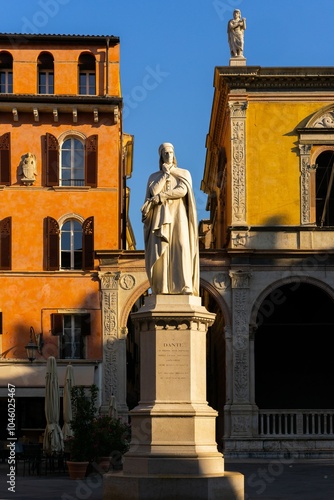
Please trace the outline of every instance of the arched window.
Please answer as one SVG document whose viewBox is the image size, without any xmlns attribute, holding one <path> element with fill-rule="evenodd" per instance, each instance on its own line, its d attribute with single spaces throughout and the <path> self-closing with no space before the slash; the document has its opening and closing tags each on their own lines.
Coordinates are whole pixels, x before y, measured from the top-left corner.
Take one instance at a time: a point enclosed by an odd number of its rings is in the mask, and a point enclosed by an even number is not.
<svg viewBox="0 0 334 500">
<path fill-rule="evenodd" d="M 82 53 L 79 58 L 78 69 L 79 67 L 79 94 L 88 95 L 96 95 L 96 62 L 95 58 L 92 54 L 86 53 Z"/>
<path fill-rule="evenodd" d="M 0 93 L 13 93 L 13 59 L 10 53 L 5 51 L 1 51 L 0 54 Z"/>
<path fill-rule="evenodd" d="M 85 183 L 85 156 L 84 145 L 79 139 L 72 137 L 64 141 L 61 147 L 61 153 L 60 186 L 83 186 Z"/>
<path fill-rule="evenodd" d="M 82 227 L 79 221 L 74 219 L 70 219 L 63 224 L 61 228 L 60 241 L 61 248 L 60 253 L 61 257 L 60 268 L 69 270 L 74 269 L 82 269 Z"/>
<path fill-rule="evenodd" d="M 64 217 L 60 223 L 52 217 L 46 217 L 45 222 L 46 245 L 45 248 L 45 263 L 46 269 L 50 271 L 65 270 L 75 270 L 77 269 L 90 270 L 94 268 L 94 217 L 92 216 L 84 220 L 78 216 L 70 215 Z"/>
<path fill-rule="evenodd" d="M 334 154 L 334 150 L 323 151 L 317 158 L 316 163 L 316 222 L 318 226 L 323 227 L 334 226 Z"/>
<path fill-rule="evenodd" d="M 98 158 L 98 135 L 94 134 L 86 138 L 81 134 L 72 131 L 63 135 L 59 142 L 57 138 L 50 133 L 46 133 L 45 139 L 46 157 L 46 182 L 47 186 L 80 186 L 84 185 L 97 188 Z"/>
<path fill-rule="evenodd" d="M 37 65 L 38 63 L 38 94 L 54 94 L 54 58 L 49 52 L 43 52 L 39 55 Z"/>
</svg>

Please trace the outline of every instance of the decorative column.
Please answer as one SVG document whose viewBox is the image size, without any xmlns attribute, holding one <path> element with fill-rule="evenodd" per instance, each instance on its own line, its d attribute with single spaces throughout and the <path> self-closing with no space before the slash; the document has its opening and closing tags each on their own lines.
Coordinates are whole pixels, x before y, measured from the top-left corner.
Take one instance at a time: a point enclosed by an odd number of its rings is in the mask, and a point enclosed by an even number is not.
<svg viewBox="0 0 334 500">
<path fill-rule="evenodd" d="M 116 398 L 118 415 L 127 420 L 128 408 L 126 402 L 126 336 L 127 332 L 119 328 L 118 314 L 119 300 L 118 300 L 120 281 L 120 272 L 112 272 L 101 273 L 98 274 L 101 281 L 102 324 L 103 338 L 103 363 L 102 386 L 102 405 L 101 409 L 102 413 L 108 413 L 112 395 Z"/>
<path fill-rule="evenodd" d="M 250 357 L 249 334 L 249 286 L 251 273 L 247 271 L 235 270 L 237 271 L 230 271 L 230 275 L 232 284 L 232 311 L 233 333 L 232 337 L 233 349 L 233 398 L 231 408 L 231 437 L 252 437 L 256 432 L 256 420 L 253 419 L 253 406 L 251 401 L 250 378 Z"/>
</svg>

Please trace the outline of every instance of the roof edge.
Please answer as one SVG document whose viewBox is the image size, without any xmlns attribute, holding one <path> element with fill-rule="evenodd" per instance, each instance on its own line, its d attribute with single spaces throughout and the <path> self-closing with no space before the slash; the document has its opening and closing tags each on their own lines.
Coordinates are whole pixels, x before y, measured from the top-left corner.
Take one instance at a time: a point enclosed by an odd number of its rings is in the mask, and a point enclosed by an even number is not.
<svg viewBox="0 0 334 500">
<path fill-rule="evenodd" d="M 59 44 L 62 40 L 68 43 L 77 43 L 81 44 L 89 42 L 91 44 L 102 44 L 100 43 L 115 45 L 120 42 L 120 38 L 112 35 L 93 35 L 47 34 L 14 33 L 0 33 L 0 44 L 8 43 L 12 45 L 22 45 L 26 43 L 35 43 L 46 42 Z"/>
</svg>

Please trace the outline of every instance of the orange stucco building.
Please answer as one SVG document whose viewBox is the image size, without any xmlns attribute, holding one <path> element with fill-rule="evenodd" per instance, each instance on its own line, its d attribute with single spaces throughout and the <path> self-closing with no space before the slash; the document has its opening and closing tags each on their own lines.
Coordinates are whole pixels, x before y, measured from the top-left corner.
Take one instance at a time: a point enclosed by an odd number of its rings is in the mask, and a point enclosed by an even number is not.
<svg viewBox="0 0 334 500">
<path fill-rule="evenodd" d="M 128 192 L 125 181 L 131 173 L 133 139 L 122 132 L 122 101 L 120 85 L 120 38 L 108 36 L 25 35 L 0 34 L 0 266 L 1 356 L 0 365 L 1 397 L 6 398 L 7 382 L 17 387 L 19 417 L 17 423 L 21 434 L 31 427 L 39 428 L 42 418 L 36 418 L 34 427 L 26 408 L 27 398 L 33 397 L 38 408 L 43 404 L 45 360 L 51 355 L 58 359 L 60 379 L 67 363 L 71 361 L 76 367 L 77 383 L 101 383 L 103 376 L 103 343 L 99 264 L 95 257 L 97 250 L 134 248 L 134 240 L 130 224 L 127 220 Z M 39 350 L 33 363 L 28 361 L 25 346 L 29 343 L 30 333 Z"/>
</svg>

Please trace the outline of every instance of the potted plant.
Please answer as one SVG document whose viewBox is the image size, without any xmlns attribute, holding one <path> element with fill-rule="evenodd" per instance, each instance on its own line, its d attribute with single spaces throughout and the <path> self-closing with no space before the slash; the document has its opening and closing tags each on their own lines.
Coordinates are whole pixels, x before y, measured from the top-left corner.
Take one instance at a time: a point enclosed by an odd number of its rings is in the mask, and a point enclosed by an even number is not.
<svg viewBox="0 0 334 500">
<path fill-rule="evenodd" d="M 101 469 L 108 471 L 111 464 L 115 470 L 121 468 L 122 460 L 122 456 L 129 450 L 130 436 L 130 426 L 119 419 L 106 415 L 100 415 L 94 419 L 93 430 L 93 444 L 95 459 L 100 465 Z"/>
<path fill-rule="evenodd" d="M 93 384 L 86 390 L 84 386 L 73 386 L 71 393 L 71 397 L 73 417 L 71 421 L 71 427 L 73 431 L 73 437 L 68 441 L 70 456 L 70 460 L 67 461 L 70 477 L 73 479 L 79 479 L 85 477 L 88 464 L 94 459 L 93 433 L 94 421 L 97 409 L 96 406 L 98 390 L 97 386 Z"/>
</svg>

